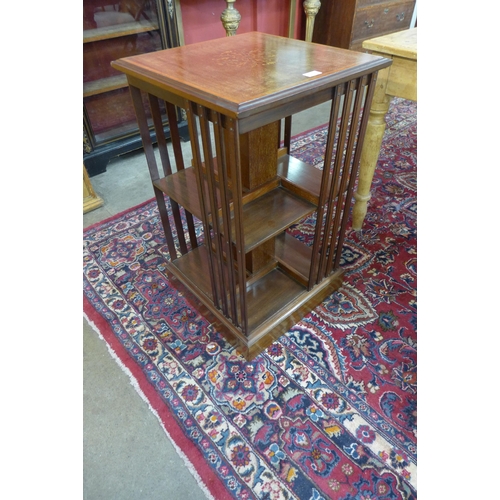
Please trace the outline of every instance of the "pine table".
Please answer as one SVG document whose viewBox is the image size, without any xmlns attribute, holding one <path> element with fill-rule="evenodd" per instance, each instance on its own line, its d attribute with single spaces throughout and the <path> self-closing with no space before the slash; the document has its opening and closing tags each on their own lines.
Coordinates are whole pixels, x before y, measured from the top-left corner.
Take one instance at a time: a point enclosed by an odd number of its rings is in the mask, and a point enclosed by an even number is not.
<svg viewBox="0 0 500 500">
<path fill-rule="evenodd" d="M 353 229 L 361 230 L 367 211 L 367 205 L 371 196 L 370 190 L 386 126 L 385 118 L 392 98 L 399 97 L 410 100 L 417 101 L 417 27 L 399 32 L 363 41 L 363 48 L 374 54 L 392 59 L 392 65 L 380 71 L 372 102 L 363 148 L 359 170 L 359 178 L 357 191 L 354 195 L 355 201 L 353 209 Z"/>
</svg>

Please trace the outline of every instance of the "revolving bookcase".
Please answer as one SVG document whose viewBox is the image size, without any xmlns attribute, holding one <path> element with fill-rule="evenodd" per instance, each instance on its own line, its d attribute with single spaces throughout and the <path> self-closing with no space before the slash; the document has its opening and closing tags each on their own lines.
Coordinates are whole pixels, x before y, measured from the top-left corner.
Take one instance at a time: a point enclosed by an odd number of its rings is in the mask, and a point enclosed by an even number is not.
<svg viewBox="0 0 500 500">
<path fill-rule="evenodd" d="M 121 59 L 112 63 L 114 68 L 126 74 L 136 112 L 144 148 L 168 248 L 167 273 L 178 288 L 195 297 L 197 308 L 231 341 L 236 342 L 246 359 L 253 358 L 339 287 L 342 283 L 341 254 L 368 113 L 378 70 L 392 63 L 384 58 L 256 32 Z M 331 101 L 324 169 L 318 169 L 290 156 L 292 115 L 327 101 Z M 171 142 L 176 165 L 171 165 L 167 142 L 162 132 L 160 106 L 164 102 L 167 114 L 174 116 L 175 107 L 186 109 L 192 152 L 191 162 L 184 161 L 179 136 L 172 119 Z M 307 216 L 317 218 L 312 246 L 300 242 L 286 230 Z M 159 171 L 144 108 L 144 100 L 148 103 L 154 123 L 163 176 Z M 203 234 L 196 237 L 195 218 L 203 223 Z M 167 210 L 167 198 L 170 202 L 171 219 Z"/>
</svg>

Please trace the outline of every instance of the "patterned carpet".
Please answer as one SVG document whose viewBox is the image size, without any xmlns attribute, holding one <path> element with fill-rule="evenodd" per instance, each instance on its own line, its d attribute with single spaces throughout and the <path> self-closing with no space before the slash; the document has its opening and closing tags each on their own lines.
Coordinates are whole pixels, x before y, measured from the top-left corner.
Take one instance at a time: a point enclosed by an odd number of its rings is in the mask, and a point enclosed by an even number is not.
<svg viewBox="0 0 500 500">
<path fill-rule="evenodd" d="M 248 364 L 169 282 L 165 273 L 166 245 L 154 200 L 84 230 L 84 312 L 123 364 L 132 372 L 139 388 L 161 420 L 164 427 L 198 473 L 206 491 L 216 499 L 226 499 L 416 499 L 416 374 L 416 180 L 417 104 L 395 98 L 387 117 L 388 125 L 372 189 L 372 196 L 362 232 L 348 231 L 342 257 L 346 274 L 343 286 L 259 356 Z M 320 168 L 319 146 L 326 141 L 326 128 L 320 128 L 294 139 L 291 154 Z M 315 219 L 309 217 L 290 229 L 291 234 L 309 244 Z"/>
</svg>

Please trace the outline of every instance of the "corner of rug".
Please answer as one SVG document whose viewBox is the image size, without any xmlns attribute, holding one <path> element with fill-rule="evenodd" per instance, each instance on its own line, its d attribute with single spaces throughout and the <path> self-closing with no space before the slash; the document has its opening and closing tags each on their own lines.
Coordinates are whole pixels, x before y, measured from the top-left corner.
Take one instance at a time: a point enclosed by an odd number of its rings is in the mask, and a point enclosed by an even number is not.
<svg viewBox="0 0 500 500">
<path fill-rule="evenodd" d="M 176 443 L 164 425 L 158 413 L 151 405 L 149 400 L 140 387 L 137 380 L 128 368 L 122 361 L 105 339 L 94 322 L 89 319 L 85 312 L 83 314 L 90 327 L 96 332 L 98 336 L 105 344 L 110 355 L 126 375 L 128 376 L 130 383 L 134 388 L 138 394 L 148 406 L 149 409 L 157 419 L 161 427 L 174 448 L 186 467 L 195 479 L 200 488 L 209 500 L 216 500 L 189 459 Z"/>
</svg>

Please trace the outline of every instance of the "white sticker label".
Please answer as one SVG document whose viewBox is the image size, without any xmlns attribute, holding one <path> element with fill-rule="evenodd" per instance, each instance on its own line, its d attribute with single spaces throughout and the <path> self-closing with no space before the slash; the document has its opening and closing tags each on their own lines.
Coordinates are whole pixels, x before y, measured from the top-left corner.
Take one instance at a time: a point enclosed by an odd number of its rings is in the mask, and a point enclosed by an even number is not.
<svg viewBox="0 0 500 500">
<path fill-rule="evenodd" d="M 304 73 L 303 76 L 307 77 L 311 77 L 316 76 L 322 74 L 322 72 L 314 70 L 307 73 Z"/>
</svg>

